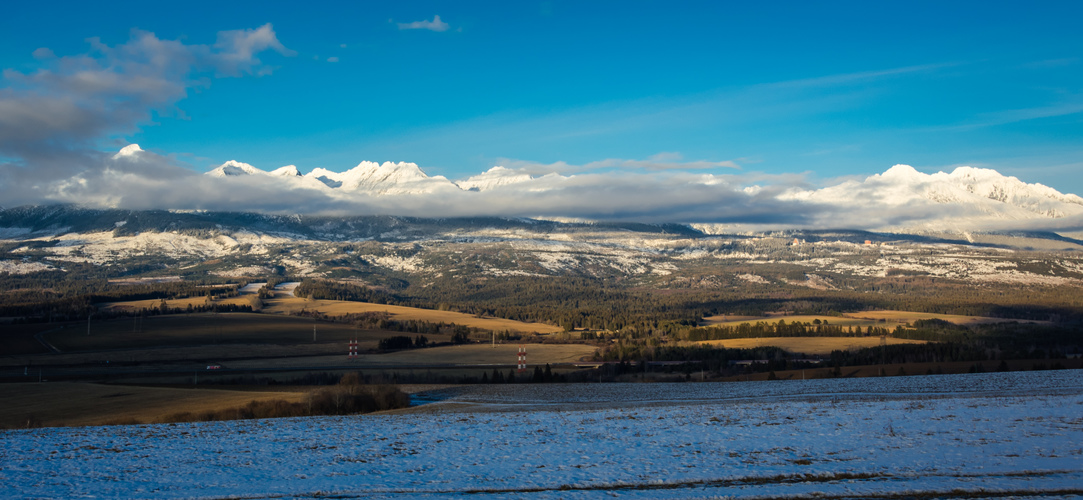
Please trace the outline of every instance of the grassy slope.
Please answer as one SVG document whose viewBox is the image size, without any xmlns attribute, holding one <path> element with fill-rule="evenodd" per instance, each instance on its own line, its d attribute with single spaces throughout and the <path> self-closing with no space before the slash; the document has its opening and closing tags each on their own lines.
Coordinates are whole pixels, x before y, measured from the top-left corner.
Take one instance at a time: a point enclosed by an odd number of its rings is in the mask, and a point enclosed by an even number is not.
<svg viewBox="0 0 1083 500">
<path fill-rule="evenodd" d="M 121 318 L 102 321 L 91 321 L 90 335 L 87 335 L 86 324 L 77 324 L 47 333 L 44 338 L 62 351 L 72 351 L 143 348 L 163 346 L 190 346 L 214 344 L 299 344 L 312 343 L 314 321 L 310 319 L 250 313 L 180 314 L 146 317 L 137 325 L 135 318 Z M 316 327 L 318 340 L 343 342 L 359 336 L 366 340 L 375 340 L 389 336 L 390 332 L 366 332 L 347 324 L 318 323 Z"/>
<path fill-rule="evenodd" d="M 110 423 L 139 421 L 145 423 L 154 422 L 173 414 L 186 411 L 195 413 L 210 410 L 217 410 L 242 406 L 250 401 L 279 399 L 295 402 L 304 399 L 304 392 L 258 392 L 203 389 L 188 389 L 101 385 L 90 383 L 58 382 L 54 383 L 16 383 L 0 384 L 0 423 L 0 427 L 25 427 L 29 418 L 36 420 L 38 425 L 55 426 L 100 425 Z"/>
</svg>

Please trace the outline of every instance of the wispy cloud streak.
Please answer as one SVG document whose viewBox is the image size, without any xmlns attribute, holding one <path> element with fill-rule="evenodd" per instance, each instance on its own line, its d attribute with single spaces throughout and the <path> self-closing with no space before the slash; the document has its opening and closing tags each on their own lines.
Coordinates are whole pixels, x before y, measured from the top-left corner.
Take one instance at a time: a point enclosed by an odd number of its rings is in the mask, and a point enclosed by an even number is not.
<svg viewBox="0 0 1083 500">
<path fill-rule="evenodd" d="M 407 23 L 397 23 L 399 30 L 412 30 L 419 29 L 437 32 L 442 32 L 446 31 L 450 28 L 449 24 L 441 20 L 439 15 L 435 15 L 432 21 L 426 20 L 418 21 Z"/>
</svg>

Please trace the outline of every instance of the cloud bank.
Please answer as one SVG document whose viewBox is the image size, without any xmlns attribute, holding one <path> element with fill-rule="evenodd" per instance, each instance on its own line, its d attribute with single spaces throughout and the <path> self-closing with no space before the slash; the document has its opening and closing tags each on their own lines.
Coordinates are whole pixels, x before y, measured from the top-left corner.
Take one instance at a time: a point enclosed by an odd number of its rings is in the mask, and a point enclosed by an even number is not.
<svg viewBox="0 0 1083 500">
<path fill-rule="evenodd" d="M 293 166 L 269 171 L 230 161 L 214 175 L 199 174 L 172 163 L 168 158 L 130 146 L 123 153 L 103 159 L 101 169 L 88 169 L 75 176 L 45 184 L 37 193 L 13 199 L 23 203 L 76 203 L 93 207 L 227 211 L 250 211 L 278 214 L 362 215 L 381 214 L 439 218 L 481 216 L 722 224 L 764 229 L 787 228 L 839 228 L 908 231 L 941 231 L 1018 230 L 1077 231 L 1083 228 L 1083 198 L 1004 176 L 990 170 L 962 167 L 951 173 L 923 174 L 903 165 L 862 180 L 850 180 L 823 188 L 811 188 L 803 177 L 737 173 L 712 173 L 660 170 L 590 172 L 566 175 L 555 172 L 535 176 L 522 169 L 498 167 L 459 182 L 425 175 L 414 163 L 365 163 L 341 173 L 318 169 L 304 176 Z"/>
<path fill-rule="evenodd" d="M 31 196 L 47 200 L 56 184 L 72 180 L 83 173 L 93 177 L 107 167 L 95 144 L 109 137 L 134 131 L 139 124 L 149 121 L 152 112 L 175 113 L 174 103 L 186 97 L 190 88 L 207 85 L 205 77 L 236 77 L 267 74 L 272 70 L 258 58 L 261 53 L 271 50 L 287 56 L 296 54 L 279 42 L 271 24 L 257 28 L 219 32 L 213 45 L 186 44 L 179 40 L 164 40 L 149 32 L 134 30 L 126 43 L 110 47 L 96 38 L 89 39 L 90 50 L 83 54 L 58 57 L 46 46 L 35 50 L 33 56 L 43 64 L 37 71 L 25 72 L 8 69 L 3 71 L 4 86 L 0 88 L 0 193 L 6 201 Z"/>
</svg>

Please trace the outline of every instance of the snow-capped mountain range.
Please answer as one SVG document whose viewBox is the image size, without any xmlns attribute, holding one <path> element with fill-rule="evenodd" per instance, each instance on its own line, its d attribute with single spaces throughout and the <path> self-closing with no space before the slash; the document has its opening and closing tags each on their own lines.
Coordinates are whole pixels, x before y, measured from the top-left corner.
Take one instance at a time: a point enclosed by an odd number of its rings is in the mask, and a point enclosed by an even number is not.
<svg viewBox="0 0 1083 500">
<path fill-rule="evenodd" d="M 228 177 L 261 176 L 279 177 L 306 187 L 328 188 L 345 192 L 362 192 L 375 195 L 414 194 L 426 194 L 447 190 L 483 191 L 506 185 L 528 182 L 534 179 L 528 174 L 498 166 L 482 174 L 457 182 L 450 181 L 445 176 L 428 176 L 417 164 L 409 162 L 386 162 L 382 163 L 363 161 L 353 168 L 342 172 L 337 172 L 323 168 L 316 168 L 307 174 L 302 174 L 294 164 L 269 171 L 265 171 L 246 163 L 231 160 L 206 173 L 207 176 L 223 178 Z"/>
<path fill-rule="evenodd" d="M 907 165 L 895 165 L 881 174 L 815 189 L 797 187 L 782 189 L 746 184 L 739 176 L 690 173 L 661 174 L 655 177 L 645 174 L 602 173 L 564 176 L 556 172 L 536 177 L 523 170 L 495 166 L 482 173 L 456 182 L 443 176 L 429 176 L 416 163 L 364 161 L 342 173 L 320 167 L 303 174 L 294 164 L 268 171 L 232 159 L 205 174 L 208 178 L 221 179 L 232 189 L 250 184 L 317 191 L 337 200 L 393 196 L 420 196 L 431 202 L 470 204 L 471 193 L 486 193 L 476 200 L 489 200 L 489 210 L 475 215 L 508 216 L 490 211 L 499 209 L 502 200 L 533 201 L 533 206 L 568 206 L 567 201 L 595 197 L 601 202 L 631 203 L 615 183 L 630 186 L 629 193 L 639 190 L 643 202 L 653 202 L 662 207 L 685 203 L 709 210 L 713 199 L 720 205 L 742 203 L 753 208 L 768 204 L 776 211 L 794 210 L 811 214 L 807 227 L 857 228 L 896 231 L 951 231 L 1029 229 L 1083 231 L 1083 198 L 1036 183 L 1028 183 L 988 168 L 958 167 L 951 172 L 923 173 Z M 113 159 L 137 158 L 143 151 L 135 144 L 123 148 Z M 698 198 L 693 199 L 673 194 L 690 187 Z M 537 213 L 520 215 L 543 217 L 578 215 Z M 592 193 L 608 193 L 605 199 Z M 575 194 L 564 197 L 562 191 Z"/>
<path fill-rule="evenodd" d="M 972 207 L 982 213 L 1013 219 L 1023 219 L 1039 217 L 1059 218 L 1083 213 L 1083 198 L 1073 194 L 1064 194 L 1044 185 L 1024 183 L 1015 177 L 1005 176 L 994 170 L 960 166 L 950 173 L 924 174 L 907 165 L 895 165 L 882 174 L 873 175 L 862 181 L 851 181 L 817 190 L 797 190 L 786 193 L 783 198 L 826 203 L 847 199 L 871 199 L 890 206 L 903 206 L 929 202 L 947 205 L 963 205 Z"/>
</svg>

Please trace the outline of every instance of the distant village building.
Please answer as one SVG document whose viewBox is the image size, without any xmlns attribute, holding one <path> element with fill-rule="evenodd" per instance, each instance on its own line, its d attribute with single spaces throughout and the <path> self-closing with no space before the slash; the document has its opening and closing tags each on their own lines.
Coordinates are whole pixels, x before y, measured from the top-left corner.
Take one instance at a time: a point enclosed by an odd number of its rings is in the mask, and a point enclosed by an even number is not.
<svg viewBox="0 0 1083 500">
<path fill-rule="evenodd" d="M 872 245 L 872 241 L 870 240 L 865 240 L 865 245 L 870 246 Z"/>
</svg>

